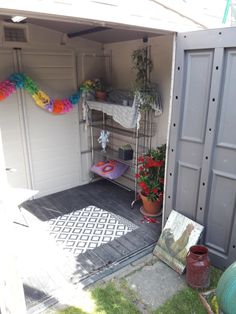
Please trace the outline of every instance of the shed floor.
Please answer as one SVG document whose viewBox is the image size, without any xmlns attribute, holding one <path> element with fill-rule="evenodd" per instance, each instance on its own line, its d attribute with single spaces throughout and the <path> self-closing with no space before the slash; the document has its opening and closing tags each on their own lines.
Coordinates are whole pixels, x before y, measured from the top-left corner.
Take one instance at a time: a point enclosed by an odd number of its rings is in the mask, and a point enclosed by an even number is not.
<svg viewBox="0 0 236 314">
<path fill-rule="evenodd" d="M 22 206 L 22 212 L 24 219 L 16 224 L 17 229 L 27 230 L 24 241 L 24 250 L 28 253 L 29 257 L 21 262 L 25 269 L 23 273 L 25 293 L 29 313 L 39 313 L 45 306 L 59 301 L 59 293 L 54 293 L 64 285 L 70 284 L 85 287 L 128 264 L 152 251 L 159 236 L 161 231 L 161 224 L 142 222 L 143 217 L 139 210 L 140 205 L 137 201 L 133 209 L 129 208 L 135 194 L 105 180 L 101 180 L 93 183 L 63 191 L 55 194 L 43 197 L 38 199 L 25 202 Z M 124 223 L 128 221 L 135 225 L 136 229 L 111 241 L 94 248 L 74 256 L 70 253 L 64 254 L 67 251 L 53 247 L 55 240 L 48 241 L 48 234 L 45 230 L 46 221 L 82 209 L 92 205 L 102 209 L 110 213 L 125 219 Z M 161 217 L 157 219 L 161 222 Z"/>
</svg>

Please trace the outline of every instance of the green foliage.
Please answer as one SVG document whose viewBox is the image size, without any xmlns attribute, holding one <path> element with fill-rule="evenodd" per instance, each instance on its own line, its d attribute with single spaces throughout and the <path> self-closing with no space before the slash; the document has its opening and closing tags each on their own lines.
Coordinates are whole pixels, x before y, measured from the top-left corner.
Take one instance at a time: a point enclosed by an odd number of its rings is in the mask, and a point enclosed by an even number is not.
<svg viewBox="0 0 236 314">
<path fill-rule="evenodd" d="M 154 314 L 206 314 L 206 312 L 198 297 L 198 291 L 194 290 L 190 288 L 184 288 L 184 289 L 175 294 L 175 295 L 162 306 L 157 309 L 157 310 L 152 313 Z"/>
<path fill-rule="evenodd" d="M 120 147 L 120 148 L 124 150 L 132 150 L 132 146 L 129 144 L 125 144 Z"/>
<path fill-rule="evenodd" d="M 108 88 L 108 84 L 106 82 L 103 78 L 94 78 L 96 79 L 91 79 L 83 81 L 81 85 L 80 84 L 80 89 L 82 92 L 86 92 L 97 91 L 106 92 Z"/>
<path fill-rule="evenodd" d="M 222 274 L 222 271 L 219 269 L 215 267 L 211 267 L 211 279 L 210 286 L 208 290 L 216 288 L 217 285 L 220 278 Z"/>
<path fill-rule="evenodd" d="M 141 193 L 145 196 L 151 201 L 156 201 L 160 196 L 163 197 L 164 182 L 165 160 L 166 145 L 165 144 L 155 149 L 150 149 L 148 153 L 142 156 L 139 156 L 138 159 L 139 166 L 138 167 L 138 173 L 136 173 L 136 176 L 138 184 L 141 189 Z"/>
<path fill-rule="evenodd" d="M 198 294 L 199 290 L 187 287 L 183 289 L 177 293 L 163 305 L 153 312 L 153 314 L 206 314 L 206 311 L 199 298 Z M 204 290 L 204 291 L 209 290 L 216 288 L 217 284 L 222 273 L 222 271 L 212 266 L 211 271 L 211 283 L 209 288 L 205 289 Z"/>
<path fill-rule="evenodd" d="M 148 51 L 148 47 L 144 47 L 133 51 L 131 58 L 132 58 L 133 67 L 136 71 L 135 87 L 135 91 L 137 94 L 139 99 L 140 105 L 140 109 L 143 110 L 147 110 L 151 109 L 151 104 L 155 102 L 155 96 L 151 87 L 150 76 L 150 74 L 153 68 L 153 64 L 151 59 L 149 56 Z"/>
<path fill-rule="evenodd" d="M 121 291 L 116 288 L 114 284 L 110 282 L 104 287 L 99 287 L 95 288 L 92 292 L 93 299 L 97 301 L 96 302 L 98 313 L 103 312 L 101 313 L 112 314 L 140 314 L 140 312 L 136 307 Z"/>
<path fill-rule="evenodd" d="M 58 311 L 57 314 L 142 314 L 137 307 L 138 300 L 134 292 L 130 290 L 125 280 L 121 280 L 116 286 L 114 282 L 110 282 L 105 285 L 97 287 L 91 290 L 92 297 L 96 304 L 96 310 L 92 313 L 88 313 L 78 308 L 73 307 L 69 307 L 63 310 Z M 199 298 L 197 289 L 193 289 L 186 287 L 177 293 L 163 305 L 154 311 L 152 313 L 154 314 L 205 314 L 206 312 Z M 222 271 L 213 267 L 211 269 L 211 285 L 207 290 L 215 288 L 222 273 Z M 147 313 L 151 313 L 149 310 Z"/>
<path fill-rule="evenodd" d="M 94 81 L 92 80 L 85 80 L 80 86 L 80 90 L 83 92 L 88 92 L 93 90 L 94 88 Z"/>
<path fill-rule="evenodd" d="M 97 91 L 106 92 L 108 88 L 108 86 L 104 79 L 102 78 L 97 78 L 95 79 L 94 80 L 94 90 Z"/>
<path fill-rule="evenodd" d="M 210 303 L 211 309 L 212 309 L 214 313 L 218 314 L 219 312 L 219 307 L 216 296 L 215 294 L 211 300 L 210 299 Z"/>
<path fill-rule="evenodd" d="M 68 307 L 68 308 L 61 310 L 58 311 L 57 314 L 89 314 L 80 309 L 75 307 Z"/>
<path fill-rule="evenodd" d="M 137 71 L 136 78 L 135 83 L 136 81 L 137 86 L 141 91 L 145 91 L 150 83 L 150 74 L 153 68 L 152 60 L 149 58 L 148 53 L 148 49 L 149 48 L 146 47 L 135 50 L 134 51 L 132 55 L 133 68 Z"/>
<path fill-rule="evenodd" d="M 93 300 L 95 301 L 96 307 L 95 311 L 92 313 L 88 313 L 78 308 L 73 307 L 69 307 L 63 310 L 58 311 L 57 314 L 142 314 L 133 303 L 134 299 L 134 295 L 132 293 L 128 288 L 124 286 L 119 288 L 117 288 L 113 282 L 109 282 L 109 283 L 103 286 L 99 286 L 91 290 Z"/>
</svg>

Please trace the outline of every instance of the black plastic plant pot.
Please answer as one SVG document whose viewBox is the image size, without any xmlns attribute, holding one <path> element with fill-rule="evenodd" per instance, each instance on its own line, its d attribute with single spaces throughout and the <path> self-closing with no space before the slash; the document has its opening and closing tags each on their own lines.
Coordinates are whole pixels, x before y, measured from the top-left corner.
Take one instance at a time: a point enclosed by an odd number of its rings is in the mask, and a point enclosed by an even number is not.
<svg viewBox="0 0 236 314">
<path fill-rule="evenodd" d="M 132 160 L 133 158 L 133 149 L 125 149 L 119 148 L 118 155 L 119 158 L 123 160 Z"/>
</svg>

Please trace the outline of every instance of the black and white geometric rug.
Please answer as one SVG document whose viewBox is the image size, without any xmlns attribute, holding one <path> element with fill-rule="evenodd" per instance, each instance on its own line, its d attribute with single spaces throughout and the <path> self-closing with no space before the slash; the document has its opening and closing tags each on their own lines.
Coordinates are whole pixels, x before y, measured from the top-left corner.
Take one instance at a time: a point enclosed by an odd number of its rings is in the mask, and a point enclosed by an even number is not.
<svg viewBox="0 0 236 314">
<path fill-rule="evenodd" d="M 59 217 L 50 220 L 46 222 L 49 226 L 49 232 L 62 247 L 76 256 L 79 254 L 84 252 L 89 249 L 93 249 L 103 244 L 107 243 L 128 233 L 138 228 L 138 227 L 126 219 L 117 215 L 91 205 L 87 207 Z"/>
</svg>

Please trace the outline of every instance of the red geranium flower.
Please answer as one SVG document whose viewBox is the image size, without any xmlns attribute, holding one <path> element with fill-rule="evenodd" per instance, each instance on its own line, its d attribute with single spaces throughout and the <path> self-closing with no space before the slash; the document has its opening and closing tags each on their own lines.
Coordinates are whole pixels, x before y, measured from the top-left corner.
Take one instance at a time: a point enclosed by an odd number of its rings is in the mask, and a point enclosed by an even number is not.
<svg viewBox="0 0 236 314">
<path fill-rule="evenodd" d="M 153 193 L 157 194 L 158 193 L 158 189 L 157 188 L 153 188 L 152 192 L 153 190 Z"/>
<path fill-rule="evenodd" d="M 138 162 L 144 162 L 144 157 L 143 156 L 139 156 L 138 158 Z"/>
<path fill-rule="evenodd" d="M 166 145 L 162 145 L 156 149 L 152 149 L 145 155 L 139 156 L 138 159 L 139 166 L 138 171 L 135 176 L 136 176 L 138 184 L 141 190 L 141 193 L 148 197 L 148 199 L 153 201 L 158 200 L 159 196 L 163 194 L 164 175 L 165 163 L 165 157 Z"/>
</svg>

